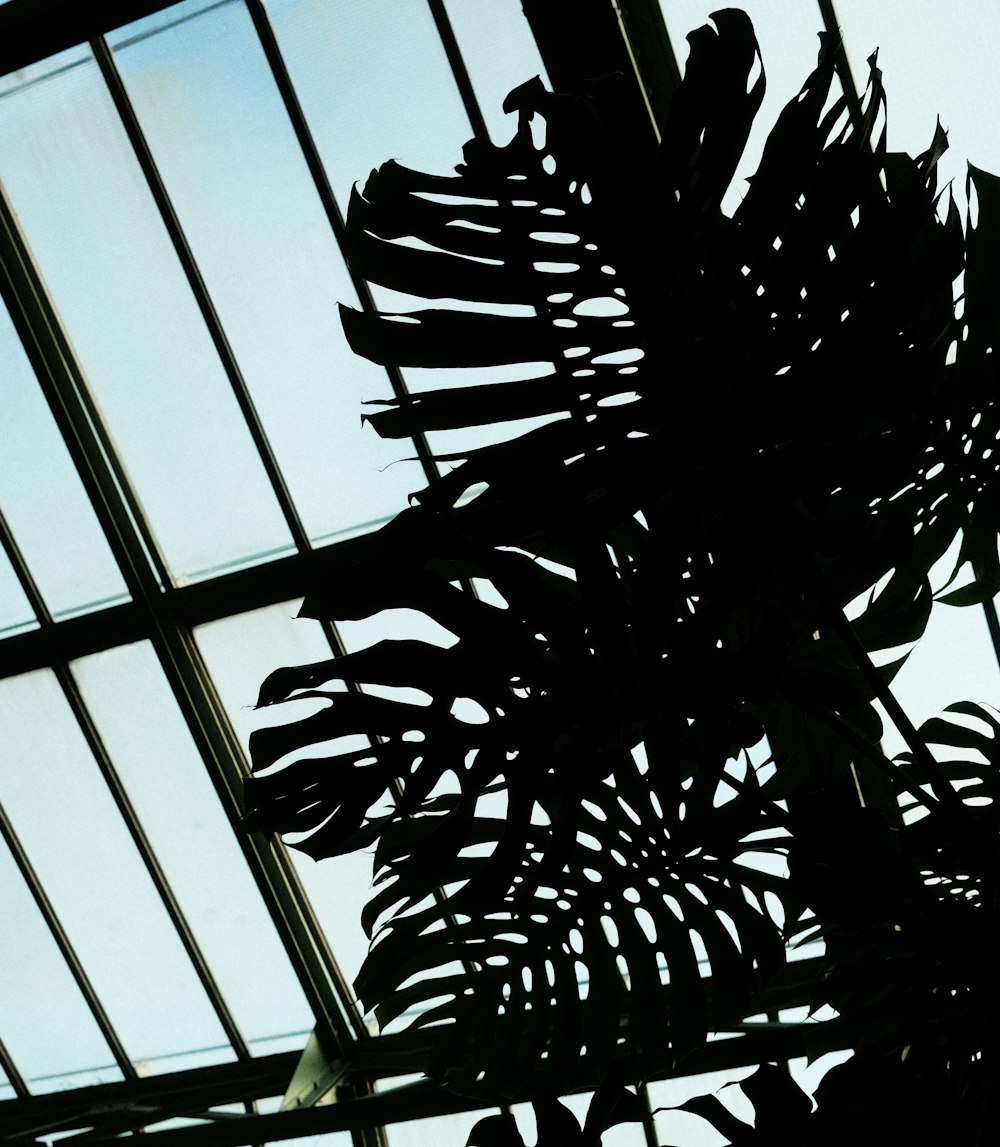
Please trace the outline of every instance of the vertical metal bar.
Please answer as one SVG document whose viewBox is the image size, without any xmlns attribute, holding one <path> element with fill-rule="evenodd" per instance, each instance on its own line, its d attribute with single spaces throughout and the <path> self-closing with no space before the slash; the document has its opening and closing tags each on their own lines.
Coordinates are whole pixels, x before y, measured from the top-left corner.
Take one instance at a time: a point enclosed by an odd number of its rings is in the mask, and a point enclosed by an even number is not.
<svg viewBox="0 0 1000 1147">
<path fill-rule="evenodd" d="M 182 714 L 193 737 L 305 993 L 324 1031 L 338 1049 L 351 1040 L 351 1029 L 336 985 L 342 981 L 284 850 L 241 830 L 241 784 L 247 765 L 189 632 L 179 627 L 149 561 L 143 538 L 149 534 L 117 459 L 104 446 L 107 436 L 88 397 L 82 376 L 5 199 L 0 194 L 0 289 L 90 497 L 129 590 L 145 617 L 148 634 Z"/>
<path fill-rule="evenodd" d="M 861 123 L 862 106 L 858 88 L 849 62 L 833 0 L 818 0 L 819 9 L 824 28 L 829 38 L 831 47 L 836 53 L 836 68 L 847 103 L 852 123 L 857 124 Z"/>
<path fill-rule="evenodd" d="M 110 546 L 133 601 L 142 597 L 141 571 L 153 570 L 161 585 L 170 580 L 137 500 L 117 459 L 110 450 L 110 444 L 83 381 L 83 377 L 15 221 L 5 195 L 0 190 L 0 292 L 23 347 Z"/>
<path fill-rule="evenodd" d="M 251 395 L 157 166 L 106 40 L 101 37 L 90 41 L 91 49 L 180 263 L 258 452 L 297 550 L 304 552 L 310 548 L 310 543 Z"/>
<path fill-rule="evenodd" d="M 18 838 L 2 804 L 0 804 L 0 832 L 42 916 L 119 1068 L 127 1079 L 137 1079 L 138 1075 L 91 982 Z"/>
<path fill-rule="evenodd" d="M 205 957 L 172 889 L 81 695 L 78 685 L 67 665 L 61 664 L 54 667 L 65 697 L 148 873 L 226 1035 L 239 1059 L 250 1059 L 249 1048 L 229 1008 Z"/>
<path fill-rule="evenodd" d="M 244 0 L 288 116 L 331 229 L 340 248 L 344 249 L 344 221 L 307 121 L 303 112 L 275 35 L 261 0 Z M 424 435 L 420 434 L 412 438 L 427 481 L 437 478 L 437 469 Z M 345 264 L 362 308 L 367 311 L 376 310 L 368 283 L 356 273 L 348 259 Z M 399 368 L 386 365 L 385 371 L 395 397 L 402 403 L 410 398 Z"/>
<path fill-rule="evenodd" d="M 637 1088 L 637 1093 L 643 1107 L 644 1113 L 642 1124 L 646 1147 L 658 1147 L 658 1142 L 651 1100 L 646 1082 L 642 1081 Z"/>
<path fill-rule="evenodd" d="M 30 1092 L 25 1080 L 19 1071 L 8 1049 L 0 1038 L 0 1066 L 12 1088 L 17 1098 L 25 1098 L 29 1096 Z"/>
<path fill-rule="evenodd" d="M 265 895 L 266 902 L 322 1030 L 338 1050 L 344 1050 L 357 1034 L 349 1001 L 350 992 L 283 845 L 258 833 L 248 834 L 241 826 L 243 781 L 248 771 L 242 750 L 190 632 L 176 625 L 159 625 L 155 641 L 166 674 L 203 759 L 210 763 L 210 774 L 238 840 Z"/>
<path fill-rule="evenodd" d="M 427 0 L 429 8 L 450 67 L 461 97 L 463 105 L 475 137 L 483 141 L 489 141 L 489 133 L 469 74 L 462 55 L 443 0 Z"/>
<path fill-rule="evenodd" d="M 0 546 L 7 555 L 19 583 L 36 620 L 41 624 L 41 617 L 34 603 L 42 600 L 39 592 L 2 510 L 0 510 Z"/>
<path fill-rule="evenodd" d="M 80 693 L 78 686 L 67 665 L 61 662 L 52 666 L 65 698 L 159 896 L 221 1024 L 238 1058 L 250 1058 L 249 1049 L 228 1007 L 188 922 L 173 892 Z M 20 583 L 42 628 L 52 627 L 53 620 L 4 517 L 0 511 L 0 537 Z"/>
</svg>

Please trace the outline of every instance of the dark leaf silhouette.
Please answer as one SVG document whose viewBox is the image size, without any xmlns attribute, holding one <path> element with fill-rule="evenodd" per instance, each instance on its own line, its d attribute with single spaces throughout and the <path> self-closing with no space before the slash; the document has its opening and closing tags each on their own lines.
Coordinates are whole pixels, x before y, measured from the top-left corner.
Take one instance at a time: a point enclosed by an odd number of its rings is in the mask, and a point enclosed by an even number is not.
<svg viewBox="0 0 1000 1147">
<path fill-rule="evenodd" d="M 834 57 L 828 51 L 774 126 L 747 194 L 730 219 L 721 206 L 764 90 L 755 35 L 745 15 L 728 9 L 692 36 L 689 64 L 652 159 L 626 155 L 599 93 L 551 94 L 535 79 L 507 97 L 519 126 L 506 147 L 471 141 L 454 176 L 430 176 L 387 162 L 353 195 L 348 220 L 349 258 L 367 279 L 418 301 L 406 314 L 342 311 L 352 347 L 373 361 L 447 369 L 526 364 L 518 380 L 426 389 L 368 415 L 377 432 L 392 437 L 512 423 L 508 440 L 439 456 L 453 466 L 380 532 L 342 545 L 305 601 L 304 616 L 343 621 L 410 607 L 443 627 L 452 643 L 391 640 L 328 662 L 278 670 L 261 687 L 261 706 L 320 698 L 329 704 L 309 717 L 253 735 L 248 825 L 288 834 L 317 859 L 375 844 L 376 891 L 364 917 L 373 945 L 355 986 L 382 1021 L 448 1026 L 450 1037 L 429 1067 L 454 1086 L 510 1094 L 570 1087 L 626 1055 L 637 1077 L 677 1064 L 713 1030 L 737 1029 L 785 958 L 785 939 L 818 921 L 830 937 L 883 920 L 888 900 L 918 915 L 928 885 L 913 876 L 919 824 L 894 862 L 899 792 L 921 793 L 924 757 L 895 765 L 882 758 L 874 701 L 885 689 L 867 654 L 910 644 L 923 632 L 931 606 L 930 571 L 958 534 L 979 583 L 946 599 L 962 603 L 998 589 L 994 381 L 997 181 L 974 171 L 980 221 L 969 237 L 963 318 L 957 320 L 951 292 L 967 250 L 956 208 L 940 204 L 934 172 L 944 133 L 918 158 L 886 153 L 882 80 L 874 61 L 860 118 L 831 93 Z M 845 898 L 836 877 L 852 864 L 859 875 L 881 865 L 872 889 Z M 842 612 L 863 593 L 868 603 L 850 631 Z M 936 857 L 934 871 L 961 891 L 963 879 Z M 392 695 L 406 685 L 422 690 L 426 704 Z M 776 1077 L 765 1072 L 751 1088 L 764 1097 Z M 357 733 L 370 737 L 370 748 L 342 748 Z M 791 849 L 792 880 L 779 859 Z"/>
</svg>

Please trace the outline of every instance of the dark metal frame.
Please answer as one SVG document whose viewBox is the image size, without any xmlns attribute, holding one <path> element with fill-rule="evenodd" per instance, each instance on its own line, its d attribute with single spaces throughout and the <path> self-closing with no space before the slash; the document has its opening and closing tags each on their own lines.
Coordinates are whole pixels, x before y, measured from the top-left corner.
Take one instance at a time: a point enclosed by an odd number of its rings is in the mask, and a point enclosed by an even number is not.
<svg viewBox="0 0 1000 1147">
<path fill-rule="evenodd" d="M 125 1078 L 122 1082 L 33 1097 L 2 1042 L 0 1063 L 18 1098 L 0 1103 L 0 1140 L 29 1143 L 37 1136 L 77 1129 L 75 1140 L 103 1145 L 119 1134 L 181 1115 L 205 1120 L 199 1126 L 151 1133 L 162 1146 L 249 1143 L 350 1129 L 357 1147 L 383 1144 L 386 1123 L 474 1109 L 482 1105 L 427 1083 L 371 1095 L 376 1081 L 420 1071 L 434 1039 L 434 1031 L 371 1038 L 281 844 L 240 830 L 241 783 L 247 765 L 193 638 L 194 626 L 299 596 L 319 580 L 334 548 L 314 550 L 303 529 L 245 382 L 103 36 L 118 26 L 170 6 L 177 0 L 15 0 L 0 9 L 0 75 L 82 42 L 89 42 L 278 497 L 296 548 L 293 555 L 175 588 L 140 505 L 120 464 L 8 204 L 0 197 L 0 294 L 6 304 L 125 579 L 131 600 L 84 616 L 53 621 L 2 517 L 0 538 L 36 615 L 39 627 L 0 643 L 0 677 L 52 667 L 230 1040 L 237 1062 L 139 1079 L 109 1022 L 102 1027 Z M 77 658 L 139 639 L 150 640 L 317 1019 L 317 1033 L 328 1054 L 324 1083 L 337 1088 L 337 1103 L 265 1115 L 253 1113 L 254 1102 L 285 1093 L 299 1059 L 298 1053 L 252 1058 L 175 900 L 80 695 L 68 664 Z M 679 73 L 657 0 L 633 0 L 625 9 L 614 0 L 524 0 L 524 8 L 553 83 L 571 89 L 613 70 L 626 76 L 622 127 L 647 145 L 656 138 Z M 244 0 L 334 235 L 342 242 L 344 221 L 261 0 Z M 484 138 L 487 130 L 442 0 L 427 0 L 475 134 Z M 712 1062 L 738 1066 L 758 1061 L 760 1044 L 750 1053 L 735 1039 L 713 1047 Z M 790 1006 L 805 999 L 806 961 L 798 979 L 770 995 L 768 1007 Z M 22 870 L 44 911 L 44 894 L 24 856 Z M 351 272 L 362 307 L 374 307 L 368 285 Z M 415 444 L 427 477 L 437 471 L 423 440 Z M 407 391 L 399 371 L 387 370 L 394 393 L 405 400 Z M 0 816 L 0 829 L 17 856 L 13 826 Z M 215 1108 L 244 1103 L 248 1114 L 220 1113 Z M 60 924 L 51 911 L 48 922 L 58 942 Z M 327 635 L 335 652 L 341 648 L 333 628 Z M 654 1142 L 651 1114 L 645 1127 L 648 1142 Z M 682 1074 L 700 1070 L 693 1060 Z"/>
</svg>

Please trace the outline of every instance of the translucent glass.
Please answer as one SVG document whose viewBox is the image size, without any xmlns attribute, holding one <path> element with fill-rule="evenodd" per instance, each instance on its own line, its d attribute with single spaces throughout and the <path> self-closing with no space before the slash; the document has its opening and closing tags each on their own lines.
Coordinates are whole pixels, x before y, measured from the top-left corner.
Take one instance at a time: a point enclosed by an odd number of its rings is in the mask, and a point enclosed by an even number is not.
<svg viewBox="0 0 1000 1147">
<path fill-rule="evenodd" d="M 118 568 L 5 307 L 0 302 L 0 406 L 4 446 L 0 456 L 0 504 L 22 554 L 50 612 L 57 618 L 128 599 L 128 594 Z M 0 602 L 9 607 L 8 595 L 0 586 Z"/>
<path fill-rule="evenodd" d="M 148 1062 L 148 1070 L 163 1070 L 163 1057 L 193 1049 L 220 1048 L 216 1061 L 232 1058 L 223 1034 L 52 673 L 41 671 L 0 682 L 0 724 L 4 728 L 5 751 L 0 760 L 0 798 L 81 962 L 133 1062 Z M 39 1013 L 53 1009 L 45 991 L 19 1002 L 37 1022 Z M 117 704 L 125 708 L 137 702 L 130 683 L 117 683 Z M 146 759 L 156 761 L 155 738 L 146 730 Z M 39 1063 L 52 1063 L 50 1046 L 37 1050 Z M 82 1055 L 76 1068 L 93 1068 L 93 1054 Z"/>
<path fill-rule="evenodd" d="M 652 1082 L 648 1086 L 650 1105 L 654 1112 L 661 1108 L 673 1108 L 698 1095 L 713 1094 L 734 1114 L 745 1122 L 753 1119 L 753 1107 L 738 1089 L 724 1085 L 746 1079 L 754 1068 L 744 1068 Z M 654 1115 L 654 1122 L 659 1140 L 664 1143 L 682 1143 L 700 1147 L 723 1147 L 728 1141 L 713 1128 L 707 1121 L 683 1111 L 663 1110 Z"/>
<path fill-rule="evenodd" d="M 387 1130 L 390 1147 L 428 1147 L 438 1144 L 458 1147 L 466 1142 L 473 1126 L 486 1115 L 496 1114 L 496 1111 L 480 1110 L 390 1124 Z"/>
<path fill-rule="evenodd" d="M 0 841 L 0 902 L 3 906 L 3 942 L 0 946 L 0 1033 L 11 1056 L 33 1093 L 119 1080 L 122 1076 L 34 901 L 5 844 Z"/>
<path fill-rule="evenodd" d="M 895 0 L 874 4 L 859 0 L 837 0 L 836 7 L 852 69 L 860 86 L 867 77 L 866 59 L 876 48 L 888 95 L 888 147 L 918 155 L 930 145 L 938 115 L 948 134 L 949 150 L 939 163 L 939 187 L 953 179 L 957 198 L 963 202 L 967 161 L 984 170 L 1000 173 L 1000 140 L 997 135 L 995 109 L 1000 99 L 1000 80 L 995 63 L 1000 52 L 1000 10 L 989 0 L 956 0 L 945 7 L 926 0 Z"/>
<path fill-rule="evenodd" d="M 296 89 L 335 192 L 345 210 L 353 182 L 364 182 L 370 170 L 391 158 L 416 169 L 447 174 L 461 158 L 461 146 L 472 133 L 426 0 L 394 0 L 389 19 L 386 5 L 376 0 L 331 5 L 325 0 L 268 0 L 267 8 Z"/>
<path fill-rule="evenodd" d="M 279 666 L 313 663 L 331 657 L 330 648 L 317 623 L 294 617 L 299 604 L 292 602 L 201 626 L 195 636 L 222 700 L 245 749 L 253 729 L 297 720 L 309 712 L 309 701 L 257 711 L 253 709 L 263 679 Z M 360 924 L 361 913 L 370 893 L 372 874 L 371 855 L 359 853 L 316 861 L 293 849 L 289 852 L 346 979 L 352 982 L 369 946 Z"/>
<path fill-rule="evenodd" d="M 545 68 L 519 0 L 452 0 L 446 6 L 451 24 L 491 137 L 495 143 L 504 144 L 510 139 L 516 126 L 516 117 L 503 113 L 502 106 L 505 98 L 512 89 L 537 75 L 547 81 Z"/>
<path fill-rule="evenodd" d="M 38 626 L 33 613 L 6 553 L 0 550 L 0 639 Z"/>
<path fill-rule="evenodd" d="M 730 214 L 737 207 L 746 189 L 745 181 L 757 168 L 766 138 L 785 104 L 797 95 L 804 81 L 816 65 L 823 22 L 816 0 L 743 0 L 737 6 L 750 16 L 758 39 L 766 78 L 766 91 L 745 151 L 723 205 Z M 670 39 L 679 64 L 683 72 L 688 54 L 687 34 L 710 21 L 710 15 L 721 7 L 713 0 L 660 0 Z"/>
<path fill-rule="evenodd" d="M 339 301 L 357 306 L 355 291 L 244 5 L 208 6 L 186 4 L 121 30 L 112 38 L 119 70 L 308 534 L 315 540 L 351 533 L 391 514 L 422 481 L 419 469 L 390 464 L 415 452 L 411 443 L 386 442 L 360 423 L 364 402 L 392 394 L 385 371 L 355 356 L 345 342 L 337 307 Z"/>
<path fill-rule="evenodd" d="M 646 1141 L 642 1124 L 633 1122 L 620 1124 L 608 1129 L 600 1137 L 601 1147 L 638 1147 Z M 511 1109 L 525 1143 L 537 1142 L 537 1127 L 533 1108 L 527 1103 L 513 1105 Z M 569 1109 L 582 1127 L 594 1092 L 560 1096 L 559 1102 Z M 698 1140 L 684 1140 L 686 1147 L 703 1147 Z M 487 1112 L 480 1112 L 477 1117 L 481 1117 Z"/>
<path fill-rule="evenodd" d="M 227 564 L 245 564 L 289 547 L 289 536 L 249 434 L 95 62 L 82 46 L 0 80 L 0 150 L 4 156 L 4 185 L 174 575 L 179 581 Z"/>
<path fill-rule="evenodd" d="M 257 1053 L 285 1050 L 287 1033 L 295 1033 L 290 1046 L 302 1046 L 302 1032 L 311 1029 L 313 1018 L 207 771 L 196 750 L 151 647 L 144 642 L 108 651 L 76 662 L 73 668 L 89 709 L 183 911 L 240 1030 Z M 128 704 L 123 704 L 123 684 L 127 682 Z"/>
<path fill-rule="evenodd" d="M 1000 673 L 982 608 L 973 606 L 961 608 L 936 603 L 924 634 L 893 681 L 892 690 L 909 718 L 917 727 L 930 717 L 940 715 L 945 707 L 957 701 L 967 701 L 996 706 L 1000 697 Z M 903 739 L 883 714 L 884 728 L 883 749 L 890 756 L 905 749 Z"/>
</svg>

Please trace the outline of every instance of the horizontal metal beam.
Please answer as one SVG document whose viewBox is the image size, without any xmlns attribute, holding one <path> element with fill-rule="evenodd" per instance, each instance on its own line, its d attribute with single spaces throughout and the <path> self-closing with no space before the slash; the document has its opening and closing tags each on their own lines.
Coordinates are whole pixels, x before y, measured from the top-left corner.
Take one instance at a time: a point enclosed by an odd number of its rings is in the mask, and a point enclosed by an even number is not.
<svg viewBox="0 0 1000 1147">
<path fill-rule="evenodd" d="M 0 7 L 0 75 L 4 75 L 138 19 L 171 6 L 179 0 L 12 0 Z"/>
<path fill-rule="evenodd" d="M 147 1133 L 147 1147 L 247 1147 L 251 1144 L 375 1127 L 467 1111 L 487 1110 L 496 1104 L 483 1098 L 458 1095 L 431 1081 L 423 1081 L 372 1095 L 339 1101 L 328 1106 L 287 1111 L 266 1115 L 254 1114 L 196 1126 Z M 761 1062 L 782 1061 L 806 1055 L 812 1057 L 848 1046 L 845 1030 L 835 1021 L 800 1024 L 793 1030 L 767 1030 L 751 1036 L 713 1041 L 683 1060 L 682 1070 L 672 1071 L 665 1067 L 650 1078 L 660 1079 L 754 1066 Z M 609 1077 L 625 1084 L 637 1082 L 627 1073 L 633 1068 L 629 1056 L 622 1055 L 620 1070 Z M 112 1136 L 87 1137 L 90 1147 L 114 1147 L 122 1141 Z M 602 1079 L 589 1080 L 582 1090 L 588 1090 L 610 1076 L 602 1071 Z M 530 1093 L 511 1097 L 512 1103 L 531 1099 Z"/>
<path fill-rule="evenodd" d="M 89 1144 L 111 1144 L 130 1111 L 132 1127 L 148 1126 L 177 1114 L 207 1112 L 210 1108 L 283 1094 L 299 1061 L 299 1053 L 293 1052 L 232 1063 L 0 1103 L 0 1141 L 12 1142 L 72 1129 L 97 1129 L 86 1137 Z M 483 1098 L 459 1097 L 436 1084 L 429 1082 L 354 1098 L 342 1090 L 334 1104 L 263 1115 L 236 1116 L 225 1123 L 149 1133 L 151 1147 L 229 1147 L 367 1127 L 482 1108 Z M 667 1061 L 654 1077 L 685 1076 L 713 1070 L 726 1070 L 848 1047 L 848 1033 L 835 1021 L 782 1026 L 760 1025 L 733 1037 L 709 1042 L 672 1069 Z M 330 1069 L 346 1082 L 420 1073 L 447 1032 L 431 1027 L 359 1041 L 350 1048 L 350 1062 Z M 822 957 L 790 963 L 764 995 L 761 1007 L 769 1013 L 806 1004 L 822 971 Z M 634 1083 L 632 1061 L 623 1056 L 617 1069 L 622 1081 Z"/>
<path fill-rule="evenodd" d="M 219 574 L 205 581 L 163 591 L 164 608 L 178 623 L 190 628 L 303 596 L 312 585 L 320 583 L 335 554 L 336 544 L 303 554 L 294 554 L 245 569 Z M 68 662 L 151 636 L 154 627 L 149 611 L 142 604 L 132 602 L 102 608 L 0 641 L 0 677 L 14 676 L 58 662 Z"/>
<path fill-rule="evenodd" d="M 147 1109 L 161 1117 L 162 1113 L 178 1110 L 193 1111 L 282 1094 L 292 1076 L 300 1054 L 295 1051 L 217 1065 L 194 1068 L 128 1081 L 111 1083 L 0 1102 L 0 1141 L 5 1142 L 65 1130 L 97 1126 L 123 1111 Z"/>
</svg>

